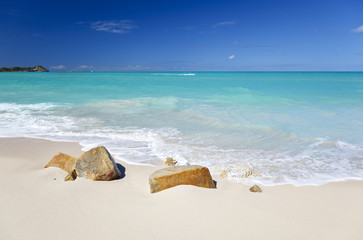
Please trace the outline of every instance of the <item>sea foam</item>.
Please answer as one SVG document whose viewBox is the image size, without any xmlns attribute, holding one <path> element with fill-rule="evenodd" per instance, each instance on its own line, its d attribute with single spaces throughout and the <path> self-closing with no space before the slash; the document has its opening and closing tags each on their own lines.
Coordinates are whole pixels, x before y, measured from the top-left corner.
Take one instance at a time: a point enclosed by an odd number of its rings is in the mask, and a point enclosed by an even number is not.
<svg viewBox="0 0 363 240">
<path fill-rule="evenodd" d="M 101 122 L 96 118 L 83 118 L 57 115 L 73 108 L 69 105 L 41 104 L 0 104 L 0 132 L 2 136 L 11 137 L 22 136 L 67 141 L 78 141 L 83 147 L 84 151 L 100 145 L 106 146 L 115 157 L 132 164 L 162 165 L 167 157 L 172 157 L 181 165 L 197 164 L 206 166 L 211 169 L 212 174 L 219 175 L 225 172 L 229 180 L 252 184 L 258 182 L 267 185 L 272 185 L 288 183 L 297 185 L 314 184 L 321 184 L 338 179 L 362 178 L 363 170 L 362 160 L 363 148 L 359 146 L 341 141 L 333 141 L 326 139 L 308 139 L 302 151 L 274 151 L 249 148 L 233 149 L 227 149 L 212 145 L 206 145 L 204 141 L 185 136 L 178 129 L 170 128 L 149 128 L 100 126 Z M 302 144 L 301 138 L 297 144 Z"/>
<path fill-rule="evenodd" d="M 0 137 L 30 137 L 64 141 L 76 141 L 82 144 L 84 151 L 103 144 L 117 158 L 132 164 L 163 165 L 166 158 L 172 157 L 181 165 L 197 164 L 209 167 L 213 174 L 222 176 L 232 181 L 270 185 L 283 184 L 316 185 L 338 180 L 363 178 L 363 141 L 362 137 L 363 121 L 363 98 L 356 90 L 363 76 L 358 74 L 262 73 L 198 73 L 194 75 L 187 73 L 97 73 L 93 74 L 79 73 L 52 73 L 39 75 L 23 74 L 0 75 Z"/>
</svg>

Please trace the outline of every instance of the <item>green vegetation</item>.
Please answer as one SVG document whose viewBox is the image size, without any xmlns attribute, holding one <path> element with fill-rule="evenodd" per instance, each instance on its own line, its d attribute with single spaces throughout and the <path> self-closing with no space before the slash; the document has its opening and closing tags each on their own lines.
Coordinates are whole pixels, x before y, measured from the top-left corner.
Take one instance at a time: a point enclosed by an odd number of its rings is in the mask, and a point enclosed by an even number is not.
<svg viewBox="0 0 363 240">
<path fill-rule="evenodd" d="M 13 67 L 9 68 L 3 67 L 0 68 L 0 72 L 49 72 L 48 70 L 43 67 L 39 65 L 38 66 L 32 67 Z"/>
</svg>

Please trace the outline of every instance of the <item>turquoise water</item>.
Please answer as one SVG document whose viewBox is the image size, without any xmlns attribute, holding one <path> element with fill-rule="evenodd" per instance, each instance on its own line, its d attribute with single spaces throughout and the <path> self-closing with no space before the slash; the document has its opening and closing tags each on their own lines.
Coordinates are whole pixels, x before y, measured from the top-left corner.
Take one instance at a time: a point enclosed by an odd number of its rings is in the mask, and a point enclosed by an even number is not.
<svg viewBox="0 0 363 240">
<path fill-rule="evenodd" d="M 158 72 L 135 73 L 129 72 L 100 72 L 96 73 L 0 73 L 0 136 L 21 136 L 78 141 L 86 150 L 98 145 L 105 145 L 117 158 L 136 164 L 162 165 L 166 157 L 173 157 L 180 164 L 198 164 L 208 166 L 214 175 L 228 174 L 228 179 L 251 184 L 257 182 L 269 185 L 288 183 L 299 185 L 311 184 L 316 185 L 343 179 L 363 179 L 363 73 L 353 72 L 192 72 L 188 73 Z"/>
</svg>

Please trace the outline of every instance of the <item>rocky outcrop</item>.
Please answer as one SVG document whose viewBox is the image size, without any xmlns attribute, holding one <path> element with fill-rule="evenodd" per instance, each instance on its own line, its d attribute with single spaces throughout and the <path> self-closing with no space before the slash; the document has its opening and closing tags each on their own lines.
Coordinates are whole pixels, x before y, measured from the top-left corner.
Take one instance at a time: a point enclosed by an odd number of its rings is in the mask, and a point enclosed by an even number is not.
<svg viewBox="0 0 363 240">
<path fill-rule="evenodd" d="M 36 66 L 32 68 L 34 72 L 49 72 L 49 70 L 48 70 L 43 67 L 39 65 L 37 66 Z"/>
<path fill-rule="evenodd" d="M 167 158 L 167 160 L 165 162 L 166 165 L 171 166 L 175 166 L 177 163 L 177 161 L 172 158 Z"/>
<path fill-rule="evenodd" d="M 68 173 L 64 181 L 73 181 L 78 177 L 82 177 L 98 181 L 107 181 L 119 178 L 122 176 L 114 160 L 105 147 L 101 146 L 92 149 L 88 151 L 83 154 L 77 159 L 73 157 L 66 154 L 60 153 L 54 156 L 50 162 L 44 168 L 51 167 L 56 167 L 60 168 Z"/>
<path fill-rule="evenodd" d="M 116 165 L 114 160 L 105 147 L 99 146 L 101 147 L 94 148 L 84 153 L 76 162 L 75 169 L 78 177 L 83 177 L 94 180 L 108 181 L 113 179 L 120 178 L 121 174 Z"/>
<path fill-rule="evenodd" d="M 50 167 L 56 167 L 60 168 L 68 173 L 71 173 L 75 167 L 75 163 L 77 159 L 73 157 L 63 153 L 59 153 L 55 155 L 45 167 L 45 168 Z"/>
<path fill-rule="evenodd" d="M 165 168 L 154 172 L 149 178 L 150 190 L 151 193 L 155 193 L 178 185 L 192 185 L 200 187 L 211 188 L 216 188 L 215 184 L 212 178 L 208 168 L 196 165 L 192 165 L 190 166 L 177 166 Z"/>
<path fill-rule="evenodd" d="M 251 192 L 262 192 L 262 189 L 257 185 L 252 186 L 249 190 Z"/>
<path fill-rule="evenodd" d="M 38 66 L 32 67 L 12 67 L 8 68 L 6 67 L 2 67 L 0 68 L 0 72 L 50 72 L 47 69 L 39 65 Z"/>
</svg>

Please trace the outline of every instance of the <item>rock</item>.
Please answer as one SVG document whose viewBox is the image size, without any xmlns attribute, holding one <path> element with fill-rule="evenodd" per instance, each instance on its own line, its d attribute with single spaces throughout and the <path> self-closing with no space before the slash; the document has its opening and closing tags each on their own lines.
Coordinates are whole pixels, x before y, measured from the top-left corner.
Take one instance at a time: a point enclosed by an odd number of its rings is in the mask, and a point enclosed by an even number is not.
<svg viewBox="0 0 363 240">
<path fill-rule="evenodd" d="M 252 186 L 249 190 L 251 191 L 249 192 L 262 192 L 262 189 L 257 185 Z"/>
<path fill-rule="evenodd" d="M 65 181 L 73 181 L 77 178 L 77 174 L 76 170 L 74 170 L 66 176 L 64 180 Z"/>
<path fill-rule="evenodd" d="M 0 68 L 0 72 L 49 72 L 49 70 L 48 70 L 43 67 L 39 65 L 38 66 L 32 67 L 13 67 L 9 68 L 3 67 Z"/>
<path fill-rule="evenodd" d="M 227 178 L 228 176 L 228 172 L 224 170 L 220 175 L 221 178 Z"/>
<path fill-rule="evenodd" d="M 247 166 L 243 175 L 244 178 L 248 178 L 254 176 L 260 176 L 261 174 L 261 172 L 260 171 L 249 166 Z"/>
<path fill-rule="evenodd" d="M 113 179 L 120 178 L 121 174 L 114 160 L 105 147 L 101 146 L 100 147 L 94 148 L 82 154 L 80 158 L 76 161 L 75 168 L 76 172 L 79 177 L 83 177 L 94 180 L 108 181 Z"/>
<path fill-rule="evenodd" d="M 211 188 L 216 188 L 215 184 L 211 176 L 208 168 L 196 165 L 189 166 L 178 166 L 170 167 L 162 169 L 156 171 L 149 177 L 150 191 L 152 193 L 158 192 L 178 185 L 192 185 L 200 187 Z"/>
<path fill-rule="evenodd" d="M 67 181 L 74 181 L 78 176 L 88 178 L 94 180 L 104 180 L 106 181 L 118 178 L 120 178 L 121 174 L 114 160 L 106 149 L 105 147 L 98 147 L 90 150 L 84 153 L 81 157 L 77 159 L 73 157 L 66 154 L 60 153 L 54 156 L 50 162 L 44 168 L 51 167 L 56 167 L 60 168 L 68 173 L 68 174 L 64 180 Z"/>
<path fill-rule="evenodd" d="M 68 173 L 71 173 L 75 167 L 76 160 L 77 159 L 73 157 L 63 153 L 59 153 L 55 155 L 45 167 L 45 168 L 50 167 L 56 167 L 60 168 Z"/>
<path fill-rule="evenodd" d="M 48 70 L 43 67 L 39 65 L 37 66 L 36 66 L 32 68 L 34 72 L 49 72 L 49 70 Z"/>
<path fill-rule="evenodd" d="M 167 160 L 165 162 L 166 165 L 171 166 L 175 166 L 177 162 L 177 161 L 172 158 L 167 158 Z"/>
</svg>

